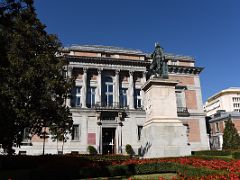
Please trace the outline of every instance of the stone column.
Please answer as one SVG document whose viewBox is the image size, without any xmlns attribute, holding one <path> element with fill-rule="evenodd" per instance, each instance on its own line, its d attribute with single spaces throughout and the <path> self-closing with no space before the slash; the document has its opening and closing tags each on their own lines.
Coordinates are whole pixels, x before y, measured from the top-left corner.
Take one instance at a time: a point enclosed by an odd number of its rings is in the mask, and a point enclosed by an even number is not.
<svg viewBox="0 0 240 180">
<path fill-rule="evenodd" d="M 104 69 L 98 69 L 98 73 L 97 88 L 97 102 L 100 106 L 101 104 L 101 93 L 102 89 L 101 91 L 102 83 L 102 70 Z"/>
<path fill-rule="evenodd" d="M 115 105 L 118 106 L 119 106 L 119 70 L 116 70 L 115 73 L 115 83 L 114 92 L 115 94 L 114 93 L 115 101 Z"/>
<path fill-rule="evenodd" d="M 87 69 L 85 68 L 83 68 L 83 80 L 82 78 L 83 81 L 81 91 L 81 98 L 82 108 L 86 108 L 87 106 L 86 107 L 87 92 Z"/>
<path fill-rule="evenodd" d="M 133 76 L 134 72 L 133 71 L 129 71 L 129 76 L 130 74 L 129 81 L 129 94 L 128 92 L 129 98 L 129 107 L 130 109 L 134 109 L 134 81 Z"/>
<path fill-rule="evenodd" d="M 147 71 L 143 71 L 142 74 L 142 81 L 141 79 L 143 85 L 144 83 L 145 85 L 146 79 Z M 143 109 L 144 107 L 144 103 L 145 99 L 144 98 L 144 92 L 145 91 L 141 90 L 141 94 L 142 104 Z"/>
<path fill-rule="evenodd" d="M 68 66 L 67 69 L 67 79 L 71 80 L 70 79 L 72 78 L 72 73 L 73 67 L 72 66 Z M 68 96 L 66 99 L 66 105 L 67 107 L 71 107 L 71 100 Z"/>
</svg>

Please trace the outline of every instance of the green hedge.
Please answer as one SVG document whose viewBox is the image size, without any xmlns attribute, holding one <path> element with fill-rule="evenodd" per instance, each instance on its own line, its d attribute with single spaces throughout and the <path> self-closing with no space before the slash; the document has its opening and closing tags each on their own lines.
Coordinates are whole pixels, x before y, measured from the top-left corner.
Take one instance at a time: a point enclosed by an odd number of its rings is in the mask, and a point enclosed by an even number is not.
<svg viewBox="0 0 240 180">
<path fill-rule="evenodd" d="M 118 165 L 109 165 L 110 163 L 109 156 L 105 157 L 107 160 L 105 161 L 101 159 L 104 157 L 95 157 L 94 156 L 95 160 L 90 160 L 91 155 L 86 157 L 56 156 L 0 156 L 0 179 L 9 179 L 7 178 L 16 179 L 74 179 L 85 178 L 102 177 L 123 176 L 127 176 L 143 174 L 165 173 L 170 172 L 184 174 L 185 176 L 194 177 L 206 176 L 211 174 L 219 174 L 221 171 L 212 170 L 182 165 L 171 162 L 146 163 L 142 164 Z M 116 158 L 119 156 L 114 156 L 112 157 Z"/>
<path fill-rule="evenodd" d="M 157 163 L 152 163 L 138 164 L 122 165 L 112 166 L 93 168 L 84 168 L 79 171 L 79 177 L 82 178 L 106 177 L 119 176 L 126 176 L 137 175 L 145 174 L 166 173 L 176 173 L 183 174 L 188 177 L 198 177 L 212 175 L 221 173 L 220 171 L 202 168 L 197 168 L 190 166 L 182 165 L 170 162 L 161 162 Z"/>
<path fill-rule="evenodd" d="M 240 152 L 233 152 L 232 156 L 233 156 L 234 159 L 240 159 Z"/>
<path fill-rule="evenodd" d="M 194 151 L 193 150 L 192 155 L 197 155 L 198 156 L 202 155 L 213 156 L 228 156 L 232 154 L 232 152 L 230 151 L 222 151 L 218 150 L 220 151 L 216 150 L 208 150 L 204 151 Z"/>
<path fill-rule="evenodd" d="M 231 157 L 219 156 L 215 156 L 201 155 L 195 155 L 197 156 L 194 155 L 195 158 L 203 159 L 208 160 L 213 160 L 220 159 L 218 160 L 230 161 L 234 159 Z"/>
</svg>

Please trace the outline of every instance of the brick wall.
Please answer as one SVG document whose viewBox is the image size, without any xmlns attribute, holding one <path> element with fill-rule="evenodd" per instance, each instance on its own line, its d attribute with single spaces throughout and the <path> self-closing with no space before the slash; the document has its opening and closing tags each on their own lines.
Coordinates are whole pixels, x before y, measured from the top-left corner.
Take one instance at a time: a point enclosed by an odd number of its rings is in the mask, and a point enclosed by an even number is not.
<svg viewBox="0 0 240 180">
<path fill-rule="evenodd" d="M 119 58 L 122 59 L 128 59 L 137 60 L 141 60 L 140 56 L 126 55 L 119 55 Z"/>
<path fill-rule="evenodd" d="M 190 85 L 194 85 L 195 84 L 194 81 L 194 77 L 190 76 L 179 76 L 169 75 L 169 79 L 172 80 L 180 82 L 177 84 L 180 85 L 184 85 L 185 86 Z"/>
<path fill-rule="evenodd" d="M 88 52 L 74 52 L 75 57 L 76 56 L 80 56 L 93 57 L 98 57 L 98 53 Z"/>
<path fill-rule="evenodd" d="M 199 121 L 196 119 L 191 119 L 193 120 L 188 120 L 183 122 L 184 124 L 188 124 L 189 129 L 188 138 L 190 143 L 193 142 L 200 142 L 200 134 Z"/>
<path fill-rule="evenodd" d="M 186 105 L 188 109 L 197 109 L 197 105 L 196 92 L 195 90 L 186 90 L 185 93 L 186 101 Z"/>
<path fill-rule="evenodd" d="M 240 119 L 234 119 L 233 122 L 234 123 L 236 128 L 238 131 L 239 133 L 240 131 Z"/>
</svg>

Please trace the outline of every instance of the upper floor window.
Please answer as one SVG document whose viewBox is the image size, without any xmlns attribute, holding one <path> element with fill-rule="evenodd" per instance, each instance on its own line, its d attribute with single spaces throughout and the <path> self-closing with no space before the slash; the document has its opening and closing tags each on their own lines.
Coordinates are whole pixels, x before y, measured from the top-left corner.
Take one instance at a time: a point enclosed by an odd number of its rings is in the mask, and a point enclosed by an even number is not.
<svg viewBox="0 0 240 180">
<path fill-rule="evenodd" d="M 91 87 L 88 89 L 87 102 L 87 106 L 90 107 L 94 106 L 95 104 L 95 100 L 96 88 L 95 87 Z"/>
<path fill-rule="evenodd" d="M 113 81 L 111 77 L 105 77 L 104 80 L 104 102 L 106 106 L 112 106 L 113 104 Z"/>
<path fill-rule="evenodd" d="M 232 98 L 233 102 L 240 102 L 240 97 L 234 97 Z"/>
<path fill-rule="evenodd" d="M 186 107 L 185 94 L 183 90 L 178 90 L 180 91 L 176 91 L 176 99 L 177 107 Z"/>
<path fill-rule="evenodd" d="M 123 107 L 127 107 L 127 88 L 121 88 L 120 91 L 120 106 Z"/>
<path fill-rule="evenodd" d="M 142 89 L 135 89 L 135 94 L 134 92 L 135 96 L 135 108 L 141 108 L 142 106 L 141 90 Z"/>
<path fill-rule="evenodd" d="M 81 106 L 81 87 L 80 86 L 76 86 L 73 90 L 73 95 L 72 106 L 79 106 L 77 107 Z"/>
</svg>

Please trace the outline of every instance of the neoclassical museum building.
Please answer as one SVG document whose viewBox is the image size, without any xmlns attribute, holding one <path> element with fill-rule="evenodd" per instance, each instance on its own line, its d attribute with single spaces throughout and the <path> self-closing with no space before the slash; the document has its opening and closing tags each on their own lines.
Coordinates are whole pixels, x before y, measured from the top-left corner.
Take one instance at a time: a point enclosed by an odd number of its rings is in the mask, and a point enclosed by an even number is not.
<svg viewBox="0 0 240 180">
<path fill-rule="evenodd" d="M 64 144 L 52 140 L 51 135 L 48 136 L 45 143 L 45 154 L 70 153 L 87 153 L 87 147 L 90 145 L 95 147 L 100 154 L 125 154 L 125 145 L 130 144 L 137 155 L 141 146 L 141 133 L 145 120 L 146 115 L 144 105 L 144 94 L 141 88 L 149 77 L 147 71 L 152 61 L 151 54 L 145 53 L 139 50 L 135 50 L 109 46 L 87 45 L 76 45 L 68 47 L 62 49 L 62 55 L 70 64 L 66 67 L 67 73 L 67 77 L 75 76 L 75 86 L 72 91 L 72 98 L 67 100 L 66 103 L 70 108 L 73 120 L 73 130 Z M 200 80 L 199 75 L 203 68 L 195 66 L 195 61 L 192 57 L 186 56 L 181 56 L 165 53 L 165 59 L 168 60 L 168 74 L 170 80 L 174 80 L 178 82 L 175 89 L 176 96 L 177 112 L 178 117 L 187 128 L 188 144 L 192 151 L 209 149 L 209 143 L 206 131 L 205 115 L 203 109 Z M 16 150 L 22 154 L 42 154 L 43 144 L 43 139 L 34 136 L 23 141 L 21 148 Z M 162 104 L 163 108 L 168 108 L 168 107 Z"/>
</svg>

